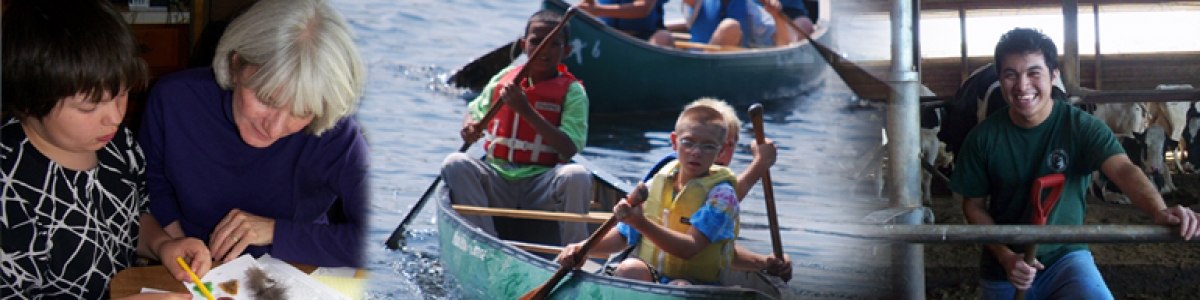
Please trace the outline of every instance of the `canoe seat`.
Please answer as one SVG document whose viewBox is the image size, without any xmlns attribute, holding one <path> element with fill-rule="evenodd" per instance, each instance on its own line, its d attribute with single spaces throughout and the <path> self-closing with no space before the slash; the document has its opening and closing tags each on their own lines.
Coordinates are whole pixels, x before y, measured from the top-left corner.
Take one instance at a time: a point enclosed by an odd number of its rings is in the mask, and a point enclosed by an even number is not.
<svg viewBox="0 0 1200 300">
<path fill-rule="evenodd" d="M 464 205 L 451 205 L 459 214 L 466 215 L 479 215 L 531 219 L 555 221 L 588 222 L 586 223 L 603 223 L 613 216 L 611 212 L 591 212 L 585 215 L 581 214 L 535 210 L 510 209 L 483 207 Z"/>
<path fill-rule="evenodd" d="M 679 49 L 696 49 L 703 50 L 709 52 L 722 52 L 743 51 L 750 50 L 742 47 L 734 46 L 723 46 L 700 43 L 677 41 L 674 46 Z"/>
<path fill-rule="evenodd" d="M 671 35 L 674 40 L 679 41 L 690 41 L 691 39 L 691 35 L 690 33 L 680 32 L 671 32 Z"/>
<path fill-rule="evenodd" d="M 526 251 L 558 255 L 562 251 L 563 247 L 548 245 L 509 240 L 502 240 L 507 244 L 509 244 Z M 607 259 L 608 255 L 603 255 L 596 253 L 589 253 L 588 258 L 594 258 Z"/>
</svg>

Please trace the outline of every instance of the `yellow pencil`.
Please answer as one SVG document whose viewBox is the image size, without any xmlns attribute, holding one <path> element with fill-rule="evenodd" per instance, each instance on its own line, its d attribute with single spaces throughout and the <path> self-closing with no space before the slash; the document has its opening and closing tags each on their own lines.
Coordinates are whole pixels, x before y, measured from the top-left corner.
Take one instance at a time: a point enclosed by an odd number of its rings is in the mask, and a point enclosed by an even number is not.
<svg viewBox="0 0 1200 300">
<path fill-rule="evenodd" d="M 197 276 L 183 259 L 182 257 L 177 257 L 177 261 L 185 270 L 189 274 L 193 281 L 208 300 L 216 300 L 206 287 L 201 281 L 199 277 Z"/>
</svg>

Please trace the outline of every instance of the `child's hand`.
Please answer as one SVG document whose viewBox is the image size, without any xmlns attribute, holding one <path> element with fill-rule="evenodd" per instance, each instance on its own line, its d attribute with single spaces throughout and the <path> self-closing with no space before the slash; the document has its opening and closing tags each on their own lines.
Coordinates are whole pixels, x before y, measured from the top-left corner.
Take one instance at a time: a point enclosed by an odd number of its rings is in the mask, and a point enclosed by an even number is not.
<svg viewBox="0 0 1200 300">
<path fill-rule="evenodd" d="M 645 184 L 640 182 L 635 188 L 634 191 L 627 195 L 626 198 L 619 201 L 613 210 L 614 216 L 618 221 L 629 222 L 624 220 L 631 216 L 642 216 L 641 204 L 646 200 L 648 193 L 648 189 Z"/>
<path fill-rule="evenodd" d="M 635 224 L 639 221 L 644 221 L 643 211 L 640 205 L 635 206 L 630 204 L 628 200 L 624 199 L 616 204 L 613 209 L 614 217 L 618 220 L 626 223 L 636 228 Z"/>
<path fill-rule="evenodd" d="M 555 260 L 561 265 L 566 266 L 574 266 L 575 269 L 578 269 L 583 265 L 573 260 L 575 255 L 581 248 L 583 244 L 582 242 L 578 243 L 572 243 L 567 245 L 563 249 L 558 255 Z"/>
<path fill-rule="evenodd" d="M 792 262 L 786 252 L 782 260 L 776 259 L 773 255 L 768 257 L 767 260 L 768 265 L 765 271 L 769 274 L 779 277 L 787 283 L 792 277 Z"/>
<path fill-rule="evenodd" d="M 758 143 L 751 143 L 751 149 L 755 163 L 765 163 L 768 167 L 773 165 L 776 161 L 777 154 L 777 150 L 776 146 L 772 140 L 766 137 L 763 144 L 759 145 Z"/>
<path fill-rule="evenodd" d="M 595 4 L 594 0 L 584 0 L 574 6 L 580 10 L 591 13 L 589 11 L 589 10 L 594 8 Z"/>
<path fill-rule="evenodd" d="M 779 14 L 782 10 L 782 6 L 778 0 L 760 0 L 763 8 L 769 13 L 774 14 Z"/>
<path fill-rule="evenodd" d="M 192 282 L 191 278 L 183 268 L 175 260 L 176 257 L 183 257 L 190 267 L 198 277 L 202 277 L 209 271 L 212 266 L 212 260 L 209 248 L 199 239 L 188 237 L 181 237 L 168 240 L 162 242 L 158 245 L 155 253 L 175 279 L 181 281 Z"/>
<path fill-rule="evenodd" d="M 459 134 L 465 143 L 472 144 L 479 139 L 483 137 L 483 131 L 481 127 L 479 122 L 475 121 L 471 121 L 464 125 Z"/>
<path fill-rule="evenodd" d="M 632 193 L 628 194 L 626 198 L 633 205 L 637 206 L 645 202 L 648 194 L 648 188 L 644 182 L 639 182 Z"/>
<path fill-rule="evenodd" d="M 509 106 L 510 109 L 519 114 L 526 114 L 533 111 L 533 110 L 528 101 L 523 88 L 518 84 L 514 82 L 503 86 L 500 91 L 499 97 L 504 104 Z"/>
</svg>

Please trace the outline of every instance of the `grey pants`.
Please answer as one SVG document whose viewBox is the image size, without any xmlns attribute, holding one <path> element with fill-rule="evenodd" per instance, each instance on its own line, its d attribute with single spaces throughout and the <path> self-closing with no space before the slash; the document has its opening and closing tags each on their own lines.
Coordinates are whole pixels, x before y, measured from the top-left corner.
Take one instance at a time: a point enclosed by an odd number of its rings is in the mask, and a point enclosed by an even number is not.
<svg viewBox="0 0 1200 300">
<path fill-rule="evenodd" d="M 489 164 L 462 153 L 455 153 L 448 156 L 443 162 L 441 174 L 450 190 L 451 203 L 487 207 L 542 210 L 586 214 L 592 197 L 592 175 L 582 166 L 571 164 L 559 165 L 537 176 L 515 180 L 508 180 L 500 176 Z M 582 241 L 588 237 L 587 224 L 580 222 L 559 222 L 562 244 Z M 462 216 L 489 234 L 496 235 L 496 229 L 491 217 L 475 215 Z"/>
</svg>

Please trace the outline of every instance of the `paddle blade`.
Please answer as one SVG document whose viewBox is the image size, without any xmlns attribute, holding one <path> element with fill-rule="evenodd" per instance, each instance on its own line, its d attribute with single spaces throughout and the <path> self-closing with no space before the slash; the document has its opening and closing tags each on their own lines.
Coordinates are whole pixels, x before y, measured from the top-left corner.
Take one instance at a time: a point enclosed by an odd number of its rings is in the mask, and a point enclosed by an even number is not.
<svg viewBox="0 0 1200 300">
<path fill-rule="evenodd" d="M 517 57 L 521 55 L 523 50 L 518 45 L 518 40 L 514 40 L 491 51 L 461 68 L 448 78 L 447 83 L 460 88 L 468 88 L 475 91 L 482 90 L 490 79 L 513 62 Z"/>
</svg>

